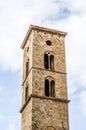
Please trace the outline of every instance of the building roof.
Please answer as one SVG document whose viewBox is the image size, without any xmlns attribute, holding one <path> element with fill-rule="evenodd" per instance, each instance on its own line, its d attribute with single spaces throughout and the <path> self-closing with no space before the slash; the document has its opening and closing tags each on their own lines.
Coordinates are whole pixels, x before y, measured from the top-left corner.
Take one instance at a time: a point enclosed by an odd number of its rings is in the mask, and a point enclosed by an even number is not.
<svg viewBox="0 0 86 130">
<path fill-rule="evenodd" d="M 34 25 L 30 25 L 30 26 L 23 41 L 21 47 L 23 50 L 24 46 L 25 48 L 26 42 L 32 30 L 44 31 L 47 32 L 56 34 L 64 36 L 68 35 L 67 34 L 67 32 L 64 32 L 52 29 L 38 26 Z"/>
</svg>

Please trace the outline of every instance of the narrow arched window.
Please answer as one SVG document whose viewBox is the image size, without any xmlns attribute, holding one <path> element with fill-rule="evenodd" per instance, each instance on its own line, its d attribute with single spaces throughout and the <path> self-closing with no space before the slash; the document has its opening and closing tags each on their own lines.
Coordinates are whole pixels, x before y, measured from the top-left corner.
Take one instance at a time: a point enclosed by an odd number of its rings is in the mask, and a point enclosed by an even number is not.
<svg viewBox="0 0 86 130">
<path fill-rule="evenodd" d="M 54 97 L 55 95 L 55 82 L 52 80 L 50 83 L 50 88 L 51 96 Z"/>
<path fill-rule="evenodd" d="M 28 85 L 25 89 L 25 101 L 27 101 L 28 97 Z"/>
<path fill-rule="evenodd" d="M 26 78 L 28 76 L 29 70 L 29 58 L 28 61 L 26 63 Z"/>
<path fill-rule="evenodd" d="M 46 79 L 45 82 L 45 96 L 48 96 L 55 97 L 55 81 L 54 80 L 50 80 Z"/>
<path fill-rule="evenodd" d="M 46 79 L 45 82 L 45 96 L 49 96 L 49 80 Z"/>
<path fill-rule="evenodd" d="M 49 63 L 48 58 L 48 54 L 44 54 L 44 66 L 47 70 L 49 68 L 49 64 L 48 61 Z"/>
<path fill-rule="evenodd" d="M 51 56 L 49 52 L 48 54 L 44 54 L 44 67 L 45 69 L 54 70 L 54 56 L 52 54 Z"/>
<path fill-rule="evenodd" d="M 50 55 L 50 69 L 53 70 L 54 68 L 54 56 L 52 55 Z"/>
</svg>

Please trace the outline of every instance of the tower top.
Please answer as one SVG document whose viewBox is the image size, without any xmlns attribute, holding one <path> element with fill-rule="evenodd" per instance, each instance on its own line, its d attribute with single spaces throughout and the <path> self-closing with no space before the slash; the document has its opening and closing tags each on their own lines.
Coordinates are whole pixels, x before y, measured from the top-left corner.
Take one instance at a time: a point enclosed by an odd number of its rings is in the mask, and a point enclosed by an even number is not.
<svg viewBox="0 0 86 130">
<path fill-rule="evenodd" d="M 56 34 L 62 36 L 64 36 L 64 38 L 67 34 L 67 32 L 64 32 L 52 29 L 38 26 L 34 25 L 30 25 L 30 26 L 27 32 L 22 44 L 21 47 L 23 49 L 30 34 L 32 30 L 35 30 L 45 32 Z"/>
</svg>

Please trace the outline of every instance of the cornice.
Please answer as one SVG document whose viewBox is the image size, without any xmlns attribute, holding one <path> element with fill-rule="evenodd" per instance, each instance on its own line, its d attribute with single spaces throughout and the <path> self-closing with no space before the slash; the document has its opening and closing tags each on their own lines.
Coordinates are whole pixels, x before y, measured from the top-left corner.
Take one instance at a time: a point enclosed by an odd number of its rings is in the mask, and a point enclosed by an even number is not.
<svg viewBox="0 0 86 130">
<path fill-rule="evenodd" d="M 25 37 L 21 46 L 21 47 L 23 50 L 25 46 L 28 38 L 32 30 L 43 31 L 41 32 L 46 32 L 54 34 L 59 35 L 59 38 L 61 36 L 65 37 L 67 34 L 67 32 L 64 32 L 52 29 L 43 27 L 41 27 L 34 25 L 30 25 L 30 26 L 27 32 Z"/>
<path fill-rule="evenodd" d="M 45 71 L 52 72 L 65 75 L 68 73 L 59 71 L 53 70 L 51 70 L 43 68 L 39 68 L 34 66 L 32 66 L 29 71 L 28 75 L 27 76 L 24 80 L 22 84 L 22 87 L 24 85 L 25 81 L 26 81 L 28 76 L 33 68 L 34 69 Z"/>
<path fill-rule="evenodd" d="M 69 103 L 70 101 L 70 100 L 58 98 L 56 97 L 51 97 L 43 96 L 32 94 L 31 94 L 28 99 L 22 107 L 20 111 L 21 114 L 25 108 L 30 100 L 32 99 L 30 98 L 37 98 L 41 99 L 52 100 L 58 102 Z"/>
</svg>

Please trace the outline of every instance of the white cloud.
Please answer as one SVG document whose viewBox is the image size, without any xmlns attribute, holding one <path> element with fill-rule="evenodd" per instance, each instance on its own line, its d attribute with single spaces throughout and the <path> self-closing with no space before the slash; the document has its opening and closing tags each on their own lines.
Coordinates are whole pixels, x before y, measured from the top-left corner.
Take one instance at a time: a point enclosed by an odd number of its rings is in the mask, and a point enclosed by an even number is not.
<svg viewBox="0 0 86 130">
<path fill-rule="evenodd" d="M 21 53 L 20 46 L 22 42 L 26 32 L 27 31 L 30 24 L 34 24 L 43 25 L 49 27 L 51 27 L 57 29 L 62 29 L 63 31 L 67 31 L 69 34 L 67 42 L 70 45 L 67 45 L 69 51 L 69 47 L 70 49 L 70 53 L 68 52 L 70 55 L 68 58 L 68 60 L 70 63 L 70 68 L 75 69 L 72 71 L 75 71 L 76 67 L 78 72 L 78 68 L 81 67 L 83 68 L 79 60 L 78 54 L 79 53 L 80 59 L 83 55 L 83 49 L 85 45 L 85 40 L 83 44 L 82 39 L 85 39 L 85 32 L 84 28 L 86 19 L 85 14 L 81 11 L 82 14 L 77 14 L 73 12 L 79 12 L 81 8 L 82 10 L 84 5 L 85 7 L 85 2 L 84 0 L 80 1 L 80 4 L 77 4 L 77 0 L 76 1 L 72 0 L 70 0 L 70 2 L 67 0 L 64 1 L 62 0 L 60 2 L 53 0 L 46 0 L 42 1 L 38 0 L 30 0 L 14 1 L 8 0 L 8 2 L 4 1 L 0 1 L 1 3 L 1 9 L 0 22 L 1 28 L 0 32 L 1 36 L 0 41 L 0 68 L 3 69 L 7 70 L 8 69 L 15 70 L 21 68 L 21 64 L 22 58 Z M 58 17 L 62 8 L 64 8 L 70 10 L 70 16 L 65 19 L 59 20 L 59 17 Z M 78 53 L 77 47 L 78 47 L 79 51 Z M 77 63 L 78 65 L 80 67 L 77 67 Z M 72 63 L 71 65 L 71 61 L 73 61 Z M 79 65 L 78 63 L 79 61 Z"/>
<path fill-rule="evenodd" d="M 79 107 L 81 111 L 85 118 L 86 116 L 86 90 L 83 90 L 80 94 L 80 96 L 79 94 L 80 102 Z"/>
<path fill-rule="evenodd" d="M 71 79 L 71 76 L 68 80 L 68 91 L 69 97 L 75 93 L 77 89 L 76 83 L 72 80 L 74 79 Z"/>
<path fill-rule="evenodd" d="M 20 116 L 18 115 L 14 115 L 12 116 L 8 116 L 8 122 L 9 120 L 8 126 L 7 126 L 9 130 L 16 130 L 20 129 L 20 121 L 19 123 L 20 119 Z M 18 127 L 17 125 L 18 123 Z"/>
<path fill-rule="evenodd" d="M 54 0 L 49 0 L 45 1 L 45 0 L 40 2 L 40 0 L 32 0 L 26 1 L 28 0 L 16 1 L 12 1 L 10 0 L 7 2 L 3 0 L 3 1 L 4 2 L 0 1 L 1 5 L 0 20 L 0 26 L 1 24 L 0 31 L 0 35 L 1 33 L 0 40 L 0 69 L 9 70 L 7 69 L 15 70 L 20 68 L 21 66 L 21 60 L 22 58 L 21 53 L 20 46 L 22 42 L 26 32 L 28 28 L 31 23 L 35 24 L 39 24 L 45 19 L 51 15 L 54 15 L 56 11 L 57 13 L 58 11 L 57 5 L 52 1 Z M 50 5 L 49 9 L 48 6 L 48 5 Z"/>
<path fill-rule="evenodd" d="M 6 115 L 0 114 L 0 123 L 1 121 L 0 127 L 5 130 L 20 130 L 20 124 L 21 126 L 20 121 L 20 116 L 18 114 L 16 115 L 17 114 L 13 115 L 15 114 L 11 115 Z M 3 122 L 4 122 L 4 123 L 3 124 Z M 6 125 L 3 125 L 4 124 Z"/>
<path fill-rule="evenodd" d="M 11 123 L 8 127 L 9 130 L 15 130 L 15 126 L 12 124 Z"/>
</svg>

